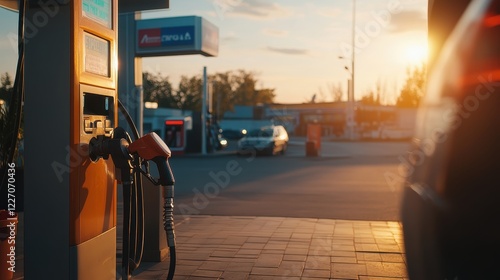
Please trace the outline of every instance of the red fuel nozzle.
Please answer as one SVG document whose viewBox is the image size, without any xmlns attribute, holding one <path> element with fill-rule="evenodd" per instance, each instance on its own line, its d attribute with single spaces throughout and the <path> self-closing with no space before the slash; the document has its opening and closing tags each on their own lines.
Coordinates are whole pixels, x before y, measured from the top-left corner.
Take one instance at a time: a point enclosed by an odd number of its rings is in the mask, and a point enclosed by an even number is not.
<svg viewBox="0 0 500 280">
<path fill-rule="evenodd" d="M 137 153 L 140 157 L 146 160 L 152 160 L 157 166 L 160 178 L 158 181 L 159 184 L 165 186 L 173 186 L 175 182 L 170 166 L 167 159 L 171 156 L 171 152 L 167 145 L 163 141 L 155 132 L 151 132 L 130 144 L 128 148 L 131 154 Z"/>
<path fill-rule="evenodd" d="M 151 132 L 130 144 L 128 148 L 130 153 L 136 153 L 142 158 L 146 160 L 151 160 L 157 157 L 162 157 L 167 159 L 171 156 L 171 152 L 167 145 L 163 141 L 155 132 Z"/>
</svg>

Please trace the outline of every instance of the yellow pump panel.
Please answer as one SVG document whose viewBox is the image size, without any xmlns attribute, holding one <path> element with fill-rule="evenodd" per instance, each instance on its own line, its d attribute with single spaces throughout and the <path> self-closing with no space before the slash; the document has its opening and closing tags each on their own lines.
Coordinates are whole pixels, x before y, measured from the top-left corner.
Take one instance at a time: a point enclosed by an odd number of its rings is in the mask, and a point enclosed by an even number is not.
<svg viewBox="0 0 500 280">
<path fill-rule="evenodd" d="M 88 144 L 91 138 L 103 134 L 109 136 L 112 129 L 117 123 L 117 7 L 118 1 L 72 0 L 73 10 L 73 30 L 72 35 L 73 51 L 71 91 L 72 116 L 71 121 L 71 145 L 75 151 L 82 151 L 83 158 L 70 174 L 70 182 L 71 186 L 70 195 L 70 226 L 70 245 L 78 245 L 99 235 L 116 226 L 116 183 L 114 179 L 114 167 L 111 159 L 101 159 L 93 163 L 88 157 Z"/>
</svg>

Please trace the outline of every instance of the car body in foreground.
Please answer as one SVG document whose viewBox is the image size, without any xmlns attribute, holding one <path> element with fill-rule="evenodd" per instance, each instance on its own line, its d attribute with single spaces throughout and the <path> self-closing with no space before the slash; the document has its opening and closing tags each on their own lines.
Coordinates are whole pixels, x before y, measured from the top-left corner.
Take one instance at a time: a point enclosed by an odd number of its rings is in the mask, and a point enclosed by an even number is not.
<svg viewBox="0 0 500 280">
<path fill-rule="evenodd" d="M 277 125 L 279 126 L 268 126 L 257 129 L 249 130 L 245 137 L 241 138 L 238 142 L 238 154 L 245 154 L 252 153 L 273 155 L 278 153 L 283 154 L 285 153 L 287 148 L 289 139 L 288 134 L 286 130 L 283 126 Z"/>
<path fill-rule="evenodd" d="M 500 0 L 473 1 L 464 14 L 443 49 L 430 77 L 426 94 L 420 109 L 415 137 L 407 159 L 409 164 L 403 166 L 406 171 L 404 193 L 402 204 L 402 219 L 409 278 L 413 280 L 474 279 L 500 279 L 500 160 Z"/>
</svg>

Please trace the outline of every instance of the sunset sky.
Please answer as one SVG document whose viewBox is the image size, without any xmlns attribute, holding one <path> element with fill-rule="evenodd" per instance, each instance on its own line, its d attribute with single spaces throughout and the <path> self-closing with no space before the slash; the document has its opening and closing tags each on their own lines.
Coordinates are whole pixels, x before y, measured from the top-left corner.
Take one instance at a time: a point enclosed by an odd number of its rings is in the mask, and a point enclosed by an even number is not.
<svg viewBox="0 0 500 280">
<path fill-rule="evenodd" d="M 353 0 L 320 0 L 308 1 L 286 0 L 198 0 L 194 1 L 170 0 L 170 9 L 143 13 L 142 19 L 191 15 L 201 16 L 218 26 L 220 34 L 219 57 L 205 57 L 198 55 L 147 58 L 143 58 L 143 70 L 167 76 L 176 88 L 181 75 L 201 75 L 204 65 L 210 73 L 242 69 L 256 73 L 260 88 L 274 88 L 277 95 L 275 101 L 279 103 L 304 103 L 316 93 L 320 101 L 332 101 L 327 89 L 329 85 L 341 83 L 346 93 L 349 74 L 343 67 L 351 67 L 352 14 Z M 380 82 L 385 89 L 386 95 L 383 101 L 392 104 L 404 81 L 407 67 L 421 63 L 425 58 L 427 42 L 427 0 L 356 0 L 356 23 L 355 98 L 359 99 Z M 16 32 L 17 13 L 0 9 L 0 71 L 14 74 L 16 55 L 8 35 Z M 343 61 L 339 56 L 347 57 Z"/>
</svg>

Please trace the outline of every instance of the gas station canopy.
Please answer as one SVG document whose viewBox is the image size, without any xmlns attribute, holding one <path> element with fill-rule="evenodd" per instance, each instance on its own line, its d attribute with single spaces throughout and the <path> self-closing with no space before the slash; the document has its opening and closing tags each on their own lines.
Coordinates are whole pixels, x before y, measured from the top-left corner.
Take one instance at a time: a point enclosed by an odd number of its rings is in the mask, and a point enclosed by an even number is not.
<svg viewBox="0 0 500 280">
<path fill-rule="evenodd" d="M 169 0 L 120 0 L 118 1 L 119 5 L 119 13 L 127 13 L 131 12 L 149 10 L 160 9 L 164 9 L 169 8 Z"/>
<path fill-rule="evenodd" d="M 126 13 L 147 10 L 160 9 L 164 9 L 169 8 L 169 0 L 119 0 L 119 6 L 118 4 L 119 13 Z M 0 7 L 16 11 L 18 11 L 19 4 L 19 0 L 0 0 Z M 66 0 L 54 0 L 54 3 L 61 5 L 67 4 L 69 2 Z M 31 3 L 35 4 L 39 1 L 33 0 L 28 0 L 28 2 L 33 2 Z M 91 1 L 97 1 L 93 0 Z"/>
</svg>

